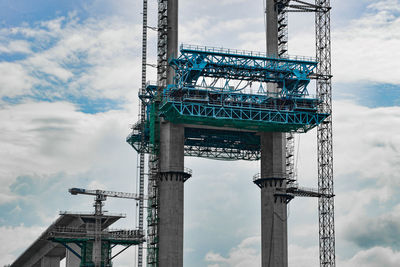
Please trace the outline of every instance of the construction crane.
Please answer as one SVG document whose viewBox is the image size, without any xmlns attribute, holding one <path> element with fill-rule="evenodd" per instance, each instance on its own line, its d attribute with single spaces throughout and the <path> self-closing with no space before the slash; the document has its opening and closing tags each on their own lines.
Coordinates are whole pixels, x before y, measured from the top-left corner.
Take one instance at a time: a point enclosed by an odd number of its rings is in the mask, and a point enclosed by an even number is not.
<svg viewBox="0 0 400 267">
<path fill-rule="evenodd" d="M 79 188 L 70 188 L 68 191 L 73 195 L 81 194 L 97 196 L 103 196 L 104 198 L 108 197 L 123 198 L 139 200 L 139 196 L 137 194 L 133 193 L 117 192 L 113 191 L 97 190 L 90 190 Z"/>
<path fill-rule="evenodd" d="M 68 191 L 73 195 L 83 194 L 86 195 L 90 195 L 95 196 L 95 201 L 94 205 L 95 209 L 95 220 L 94 235 L 95 239 L 93 245 L 93 261 L 96 267 L 101 267 L 102 255 L 102 251 L 101 230 L 102 232 L 101 223 L 103 213 L 102 209 L 103 203 L 108 197 L 123 198 L 128 199 L 140 200 L 140 198 L 137 194 L 131 193 L 119 192 L 100 190 L 90 190 L 79 188 L 70 188 Z"/>
</svg>

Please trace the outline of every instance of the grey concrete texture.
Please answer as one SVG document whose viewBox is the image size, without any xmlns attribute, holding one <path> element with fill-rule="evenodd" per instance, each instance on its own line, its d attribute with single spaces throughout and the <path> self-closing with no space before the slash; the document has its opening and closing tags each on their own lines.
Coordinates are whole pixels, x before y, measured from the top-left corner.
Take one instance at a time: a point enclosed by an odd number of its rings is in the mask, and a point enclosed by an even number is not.
<svg viewBox="0 0 400 267">
<path fill-rule="evenodd" d="M 162 175 L 163 177 L 159 184 L 159 208 L 159 267 L 183 267 L 183 244 L 184 226 L 183 228 L 184 220 L 184 185 L 181 174 L 175 173 L 167 173 Z"/>
<path fill-rule="evenodd" d="M 168 0 L 168 5 L 167 9 L 168 11 L 168 15 L 167 20 L 168 24 L 167 43 L 168 41 L 167 48 L 167 59 L 170 59 L 172 57 L 177 57 L 178 53 L 178 15 L 179 1 L 177 0 Z M 173 82 L 174 72 L 173 68 L 168 65 L 167 76 L 167 84 L 172 84 Z"/>
<path fill-rule="evenodd" d="M 288 244 L 287 239 L 287 204 L 279 197 L 275 198 L 274 194 L 276 188 L 273 186 L 270 187 L 266 186 L 261 189 L 261 214 L 262 224 L 261 231 L 262 267 L 288 267 L 288 252 L 287 248 Z"/>
<path fill-rule="evenodd" d="M 160 126 L 160 168 L 161 172 L 182 172 L 184 168 L 184 128 L 182 125 L 174 124 L 169 122 L 163 121 Z"/>
<path fill-rule="evenodd" d="M 260 134 L 261 150 L 261 177 L 266 178 L 284 178 L 286 170 L 286 142 L 285 133 L 271 132 L 264 132 Z"/>
<path fill-rule="evenodd" d="M 81 260 L 74 254 L 69 250 L 67 248 L 66 255 L 66 267 L 79 267 L 80 265 Z M 68 245 L 74 250 L 80 254 L 81 249 L 80 248 L 78 245 L 72 243 Z"/>
<path fill-rule="evenodd" d="M 159 183 L 159 267 L 183 267 L 183 245 L 184 223 L 184 184 L 183 180 L 184 156 L 184 126 L 174 124 L 167 122 L 161 123 L 160 150 L 160 161 L 161 173 Z"/>
<path fill-rule="evenodd" d="M 60 257 L 55 256 L 55 257 L 48 256 L 41 258 L 41 267 L 60 267 Z"/>
<path fill-rule="evenodd" d="M 159 185 L 159 267 L 183 267 L 183 251 L 184 217 L 184 186 L 182 173 L 184 169 L 184 126 L 162 121 L 160 127 L 160 167 L 161 175 Z M 176 57 L 178 53 L 178 0 L 168 0 L 168 27 L 167 58 Z M 167 84 L 172 84 L 173 80 L 174 72 L 172 68 L 168 66 L 167 77 Z"/>
<path fill-rule="evenodd" d="M 276 187 L 286 187 L 286 182 L 267 184 L 261 190 L 261 251 L 262 257 L 261 267 L 288 267 L 287 218 L 287 204 L 283 198 L 275 196 L 276 191 Z M 271 133 L 260 133 L 261 137 L 261 178 L 283 178 L 286 171 L 286 139 L 284 133 L 269 132 Z M 277 14 L 274 0 L 266 0 L 266 51 L 269 56 L 277 57 L 278 53 L 278 47 Z M 267 88 L 269 92 L 277 92 L 278 88 L 275 84 L 269 84 Z"/>
</svg>

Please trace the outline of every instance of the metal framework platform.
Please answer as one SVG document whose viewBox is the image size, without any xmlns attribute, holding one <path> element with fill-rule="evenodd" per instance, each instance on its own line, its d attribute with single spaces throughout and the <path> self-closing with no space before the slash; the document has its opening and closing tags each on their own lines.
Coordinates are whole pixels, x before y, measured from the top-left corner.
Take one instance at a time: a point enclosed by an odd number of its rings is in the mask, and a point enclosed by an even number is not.
<svg viewBox="0 0 400 267">
<path fill-rule="evenodd" d="M 308 94 L 307 87 L 310 81 L 309 77 L 317 65 L 316 61 L 311 58 L 297 57 L 277 58 L 267 57 L 264 53 L 219 48 L 184 45 L 180 45 L 180 56 L 169 61 L 171 66 L 175 69 L 175 84 L 169 85 L 163 90 L 160 107 L 160 115 L 170 122 L 234 128 L 257 131 L 293 132 L 291 131 L 305 132 L 321 123 L 330 114 L 318 113 L 318 107 L 321 102 Z M 264 92 L 262 83 L 273 83 L 277 85 L 277 92 Z M 260 82 L 260 88 L 256 94 L 247 90 L 254 82 Z M 150 92 L 153 87 L 148 89 L 148 98 L 157 94 L 156 92 Z M 223 87 L 215 87 L 218 81 L 224 83 Z M 239 89 L 242 82 L 248 83 Z"/>
<path fill-rule="evenodd" d="M 187 125 L 184 130 L 185 136 L 184 150 L 185 156 L 209 158 L 223 160 L 260 160 L 260 138 L 255 131 L 225 130 L 219 130 L 217 129 L 193 127 L 192 125 Z M 137 152 L 150 153 L 152 149 L 150 143 L 150 135 L 149 130 L 146 130 L 144 138 L 146 141 L 142 146 L 141 137 L 141 124 L 136 124 L 132 127 L 133 131 L 127 138 L 127 141 Z"/>
<path fill-rule="evenodd" d="M 176 75 L 176 83 L 178 88 L 186 87 L 195 85 L 200 77 L 206 77 L 220 79 L 224 79 L 226 86 L 232 80 L 248 81 L 255 82 L 270 82 L 277 83 L 281 90 L 282 95 L 302 96 L 307 94 L 307 86 L 310 80 L 309 76 L 317 66 L 315 58 L 298 56 L 282 58 L 277 58 L 269 57 L 264 53 L 251 51 L 232 49 L 227 49 L 203 46 L 181 45 L 180 50 L 181 55 L 175 59 L 171 59 L 169 63 L 175 69 Z"/>
<path fill-rule="evenodd" d="M 160 115 L 170 122 L 177 123 L 181 123 L 222 127 L 226 127 L 258 131 L 289 132 L 293 131 L 300 132 L 306 132 L 321 123 L 329 114 L 318 113 L 316 109 L 318 103 L 317 99 L 286 98 L 270 97 L 267 95 L 253 95 L 210 91 L 206 90 L 195 90 L 183 88 L 185 89 L 176 89 L 166 90 L 160 110 Z"/>
<path fill-rule="evenodd" d="M 273 58 L 259 52 L 199 46 L 181 45 L 179 57 L 170 59 L 169 63 L 175 70 L 175 83 L 167 86 L 163 89 L 152 83 L 148 83 L 139 96 L 146 108 L 146 120 L 133 126 L 133 131 L 126 140 L 139 152 L 150 153 L 156 139 L 152 130 L 153 121 L 161 117 L 166 120 L 174 123 L 185 124 L 185 155 L 190 156 L 232 160 L 236 159 L 253 160 L 258 160 L 260 156 L 260 148 L 259 137 L 254 133 L 267 131 L 280 132 L 306 132 L 320 124 L 329 114 L 317 112 L 322 101 L 308 94 L 307 87 L 310 81 L 310 76 L 318 63 L 313 58 L 297 57 Z M 276 83 L 279 89 L 273 93 L 264 91 L 262 83 Z M 255 94 L 249 89 L 253 82 L 260 82 L 260 88 Z M 233 130 L 213 130 L 209 127 L 229 128 Z M 224 87 L 214 86 L 219 81 L 225 83 Z M 248 83 L 239 88 L 242 82 Z M 236 87 L 231 85 L 236 82 Z"/>
<path fill-rule="evenodd" d="M 81 260 L 80 267 L 94 267 L 95 265 L 92 259 L 94 239 L 95 240 L 94 230 L 89 230 L 84 228 L 68 227 L 58 227 L 49 233 L 49 240 L 61 244 L 67 248 Z M 120 254 L 113 255 L 111 254 L 112 248 L 118 245 L 126 246 L 122 251 L 131 246 L 142 244 L 145 240 L 143 232 L 138 230 L 103 230 L 101 235 L 102 241 L 102 260 L 101 267 L 112 267 L 111 260 Z M 75 244 L 79 246 L 80 250 L 79 252 L 74 250 L 69 244 Z"/>
</svg>

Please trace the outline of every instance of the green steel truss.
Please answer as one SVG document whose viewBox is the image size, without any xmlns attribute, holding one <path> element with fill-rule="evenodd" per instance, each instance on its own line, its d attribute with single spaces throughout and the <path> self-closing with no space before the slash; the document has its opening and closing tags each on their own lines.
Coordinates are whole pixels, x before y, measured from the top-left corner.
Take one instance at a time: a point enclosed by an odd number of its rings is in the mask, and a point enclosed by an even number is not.
<svg viewBox="0 0 400 267">
<path fill-rule="evenodd" d="M 292 131 L 305 132 L 316 126 L 329 115 L 317 112 L 317 107 L 319 103 L 317 99 L 271 97 L 267 95 L 254 95 L 220 92 L 197 89 L 178 88 L 171 88 L 165 91 L 162 104 L 160 108 L 160 115 L 170 122 L 179 123 L 205 125 L 220 127 L 226 127 L 257 131 L 291 132 Z"/>
<path fill-rule="evenodd" d="M 61 244 L 67 248 L 81 260 L 80 267 L 96 267 L 92 259 L 93 245 L 94 239 L 81 237 L 82 238 L 70 237 L 54 237 L 49 239 L 52 241 Z M 127 248 L 133 245 L 138 245 L 143 243 L 143 239 L 136 239 L 138 240 L 130 239 L 125 240 L 121 239 L 102 239 L 102 254 L 101 267 L 111 267 L 112 265 L 111 260 L 121 253 L 117 253 L 116 255 L 112 256 L 112 250 L 115 246 L 120 245 L 124 246 Z M 80 252 L 76 251 L 68 245 L 70 244 L 76 244 L 80 248 Z"/>
<path fill-rule="evenodd" d="M 229 88 L 228 83 L 233 80 L 239 81 L 258 82 L 269 82 L 276 83 L 282 90 L 282 95 L 303 96 L 308 94 L 306 88 L 310 80 L 309 76 L 317 66 L 315 59 L 307 57 L 295 57 L 279 58 L 267 57 L 265 53 L 251 51 L 200 46 L 185 45 L 181 45 L 180 50 L 181 55 L 177 58 L 170 59 L 170 65 L 174 68 L 176 73 L 175 77 L 177 88 L 195 86 L 201 77 L 214 79 L 209 88 L 214 87 L 215 80 L 219 79 L 223 79 L 228 90 Z"/>
<path fill-rule="evenodd" d="M 133 131 L 126 140 L 139 152 L 157 154 L 157 127 L 160 117 L 171 122 L 185 125 L 185 156 L 191 156 L 230 160 L 259 160 L 259 137 L 257 142 L 253 142 L 256 146 L 241 141 L 258 132 L 272 131 L 277 132 L 306 132 L 320 124 L 330 114 L 318 112 L 321 101 L 317 98 L 309 96 L 307 86 L 317 64 L 315 60 L 308 58 L 294 57 L 276 58 L 266 57 L 263 53 L 237 50 L 181 45 L 181 54 L 178 58 L 170 59 L 170 65 L 175 68 L 175 83 L 164 87 L 149 83 L 139 97 L 146 106 L 146 119 L 144 123 L 139 122 L 133 127 Z M 243 80 L 260 82 L 260 88 L 256 94 L 248 90 L 233 88 L 232 82 L 242 82 Z M 205 137 L 210 133 L 212 127 L 216 127 L 233 130 L 216 130 L 212 133 L 215 138 L 203 138 L 201 142 L 194 144 L 190 138 L 194 132 Z M 274 93 L 262 91 L 262 83 L 275 82 L 280 90 Z M 222 80 L 226 86 L 220 88 L 215 86 L 217 80 Z"/>
<path fill-rule="evenodd" d="M 223 160 L 260 160 L 260 139 L 256 132 L 245 131 L 223 130 L 207 129 L 201 128 L 185 127 L 185 137 L 184 152 L 185 156 L 209 158 Z M 153 145 L 150 142 L 149 130 L 145 130 L 145 137 L 146 142 L 142 146 L 141 138 L 142 136 L 139 130 L 140 125 L 136 125 L 132 133 L 127 137 L 127 141 L 137 152 L 141 151 L 145 153 L 151 153 Z"/>
</svg>

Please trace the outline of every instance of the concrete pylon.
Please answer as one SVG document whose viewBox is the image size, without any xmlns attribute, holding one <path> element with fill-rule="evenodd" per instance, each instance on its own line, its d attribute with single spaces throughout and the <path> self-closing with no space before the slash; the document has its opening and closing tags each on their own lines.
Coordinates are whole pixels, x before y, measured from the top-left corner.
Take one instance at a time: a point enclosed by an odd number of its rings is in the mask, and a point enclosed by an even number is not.
<svg viewBox="0 0 400 267">
<path fill-rule="evenodd" d="M 160 127 L 160 162 L 159 193 L 159 267 L 182 267 L 183 263 L 184 203 L 184 129 L 182 125 L 175 124 L 162 120 Z M 167 58 L 176 57 L 178 52 L 178 0 L 169 0 L 167 9 L 168 13 L 167 54 Z M 168 66 L 167 77 L 167 84 L 172 84 L 173 80 L 174 72 L 172 68 Z"/>
<path fill-rule="evenodd" d="M 40 267 L 60 267 L 60 257 L 56 256 L 45 256 L 41 259 L 40 263 Z"/>
<path fill-rule="evenodd" d="M 79 267 L 81 262 L 81 260 L 73 253 L 68 249 L 66 249 L 66 267 Z M 76 244 L 71 243 L 71 244 L 68 245 L 75 251 L 79 253 L 81 251 L 80 247 Z"/>
<path fill-rule="evenodd" d="M 259 179 L 255 182 L 261 189 L 261 241 L 262 267 L 288 267 L 287 237 L 287 195 L 283 193 L 278 188 L 286 189 L 285 171 L 286 141 L 284 133 L 274 132 L 260 133 L 261 143 L 261 173 Z M 268 56 L 278 57 L 278 46 L 277 13 L 275 6 L 275 0 L 266 0 L 266 49 Z M 269 84 L 267 87 L 268 92 L 277 92 L 278 88 L 275 84 Z"/>
</svg>

